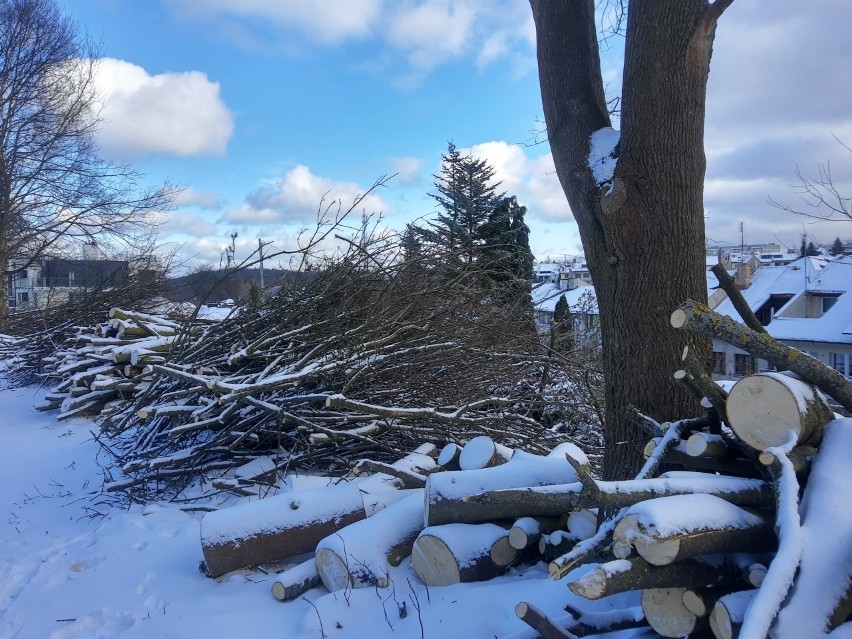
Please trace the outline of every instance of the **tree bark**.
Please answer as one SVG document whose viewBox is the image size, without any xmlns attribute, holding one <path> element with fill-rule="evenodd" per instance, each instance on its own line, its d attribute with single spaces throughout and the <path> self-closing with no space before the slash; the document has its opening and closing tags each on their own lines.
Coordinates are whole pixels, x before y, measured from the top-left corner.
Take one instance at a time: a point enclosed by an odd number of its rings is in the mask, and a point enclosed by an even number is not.
<svg viewBox="0 0 852 639">
<path fill-rule="evenodd" d="M 640 558 L 615 560 L 603 564 L 568 584 L 572 592 L 584 598 L 594 600 L 617 593 L 646 588 L 695 588 L 733 583 L 741 580 L 741 571 L 734 559 L 726 556 L 711 561 L 704 559 L 687 559 L 679 563 L 663 566 L 655 566 Z"/>
<path fill-rule="evenodd" d="M 309 590 L 320 585 L 322 581 L 316 567 L 316 559 L 312 558 L 287 570 L 279 576 L 272 586 L 273 597 L 279 601 L 290 601 L 302 595 Z"/>
<path fill-rule="evenodd" d="M 518 551 L 509 546 L 507 531 L 497 524 L 449 524 L 425 528 L 415 541 L 412 551 L 412 567 L 426 586 L 440 586 L 488 580 L 506 571 L 518 555 Z"/>
<path fill-rule="evenodd" d="M 728 2 L 708 4 L 705 0 L 667 0 L 659 2 L 631 3 L 627 20 L 620 141 L 612 153 L 616 163 L 612 179 L 599 183 L 590 167 L 591 135 L 610 125 L 601 76 L 593 0 L 562 2 L 531 0 L 537 35 L 539 73 L 545 119 L 556 171 L 579 228 L 600 311 L 607 404 L 604 477 L 610 479 L 634 476 L 641 465 L 641 446 L 630 429 L 625 413 L 630 406 L 668 420 L 697 412 L 696 402 L 685 392 L 673 387 L 670 377 L 686 344 L 701 358 L 709 354 L 709 339 L 678 335 L 667 323 L 664 316 L 686 298 L 706 299 L 704 263 L 703 186 L 705 163 L 703 144 L 706 85 L 717 18 Z"/>
</svg>

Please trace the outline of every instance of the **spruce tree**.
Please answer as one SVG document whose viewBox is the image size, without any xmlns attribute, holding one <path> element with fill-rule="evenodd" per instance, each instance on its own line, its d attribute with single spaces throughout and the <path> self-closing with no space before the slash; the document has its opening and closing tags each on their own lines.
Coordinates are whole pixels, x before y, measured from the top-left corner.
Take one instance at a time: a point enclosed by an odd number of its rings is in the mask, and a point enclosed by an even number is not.
<svg viewBox="0 0 852 639">
<path fill-rule="evenodd" d="M 838 235 L 834 241 L 830 249 L 830 255 L 834 256 L 844 255 L 844 246 L 841 240 Z"/>
<path fill-rule="evenodd" d="M 428 194 L 437 201 L 440 207 L 437 217 L 425 231 L 424 237 L 434 243 L 445 254 L 457 260 L 466 268 L 472 267 L 481 255 L 483 247 L 486 243 L 487 226 L 498 203 L 504 198 L 504 194 L 496 192 L 500 182 L 493 182 L 494 169 L 484 160 L 461 154 L 453 143 L 449 143 L 447 153 L 442 156 L 442 164 L 439 175 L 435 175 L 434 186 L 437 192 Z"/>
<path fill-rule="evenodd" d="M 563 354 L 573 349 L 574 344 L 573 325 L 573 318 L 565 295 L 563 293 L 558 300 L 554 309 L 554 313 L 551 325 L 551 347 L 557 352 Z"/>
</svg>

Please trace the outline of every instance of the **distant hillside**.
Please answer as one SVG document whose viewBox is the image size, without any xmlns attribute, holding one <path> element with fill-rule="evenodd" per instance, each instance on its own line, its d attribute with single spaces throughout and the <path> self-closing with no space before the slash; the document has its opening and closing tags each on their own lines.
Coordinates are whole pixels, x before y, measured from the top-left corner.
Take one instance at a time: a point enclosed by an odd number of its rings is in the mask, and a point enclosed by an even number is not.
<svg viewBox="0 0 852 639">
<path fill-rule="evenodd" d="M 258 269 L 211 269 L 198 271 L 184 276 L 167 279 L 165 295 L 174 302 L 215 303 L 228 299 L 238 301 L 246 296 L 252 283 L 259 284 L 260 276 Z M 267 290 L 274 287 L 298 285 L 313 278 L 316 274 L 279 269 L 264 269 L 264 279 Z"/>
</svg>

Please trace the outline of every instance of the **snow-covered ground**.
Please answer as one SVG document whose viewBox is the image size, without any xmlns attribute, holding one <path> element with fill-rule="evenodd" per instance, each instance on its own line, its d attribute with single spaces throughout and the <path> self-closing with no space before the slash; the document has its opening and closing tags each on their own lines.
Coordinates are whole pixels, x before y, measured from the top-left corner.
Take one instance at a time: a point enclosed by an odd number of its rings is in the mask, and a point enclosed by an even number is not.
<svg viewBox="0 0 852 639">
<path fill-rule="evenodd" d="M 58 423 L 54 415 L 34 412 L 41 390 L 0 390 L 0 506 L 3 518 L 0 533 L 0 639 L 131 638 L 245 637 L 310 638 L 387 637 L 437 639 L 535 636 L 513 613 L 517 602 L 529 601 L 556 618 L 566 615 L 561 609 L 567 602 L 584 610 L 604 611 L 638 605 L 638 596 L 631 593 L 594 602 L 577 599 L 566 587 L 566 581 L 549 580 L 544 563 L 484 583 L 425 588 L 407 562 L 390 572 L 391 587 L 328 594 L 320 587 L 294 602 L 280 603 L 270 595 L 275 573 L 237 571 L 214 581 L 198 571 L 202 556 L 199 533 L 200 515 L 167 503 L 116 509 L 100 492 L 106 461 L 92 435 L 94 423 L 81 418 Z M 609 637 L 636 637 L 641 633 L 625 631 Z"/>
</svg>

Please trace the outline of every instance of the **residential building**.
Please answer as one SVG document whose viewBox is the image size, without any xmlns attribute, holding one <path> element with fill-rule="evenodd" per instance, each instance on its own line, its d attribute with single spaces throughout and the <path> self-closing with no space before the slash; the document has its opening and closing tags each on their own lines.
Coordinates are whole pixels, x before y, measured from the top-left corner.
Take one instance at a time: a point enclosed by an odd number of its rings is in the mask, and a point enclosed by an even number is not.
<svg viewBox="0 0 852 639">
<path fill-rule="evenodd" d="M 15 260 L 10 265 L 8 278 L 8 304 L 10 308 L 41 308 L 50 304 L 67 300 L 74 292 L 84 288 L 91 289 L 107 286 L 117 286 L 127 282 L 130 268 L 128 261 L 116 260 L 44 258 L 28 264 L 26 260 Z"/>
<path fill-rule="evenodd" d="M 847 376 L 852 378 L 852 259 L 844 258 L 832 261 L 819 257 L 799 258 L 787 266 L 764 266 L 755 273 L 750 287 L 742 291 L 743 296 L 755 315 L 772 337 L 813 356 Z M 713 340 L 714 374 L 720 377 L 733 378 L 773 368 L 770 364 L 726 343 Z M 715 310 L 719 313 L 742 321 L 729 299 L 725 299 Z"/>
</svg>

